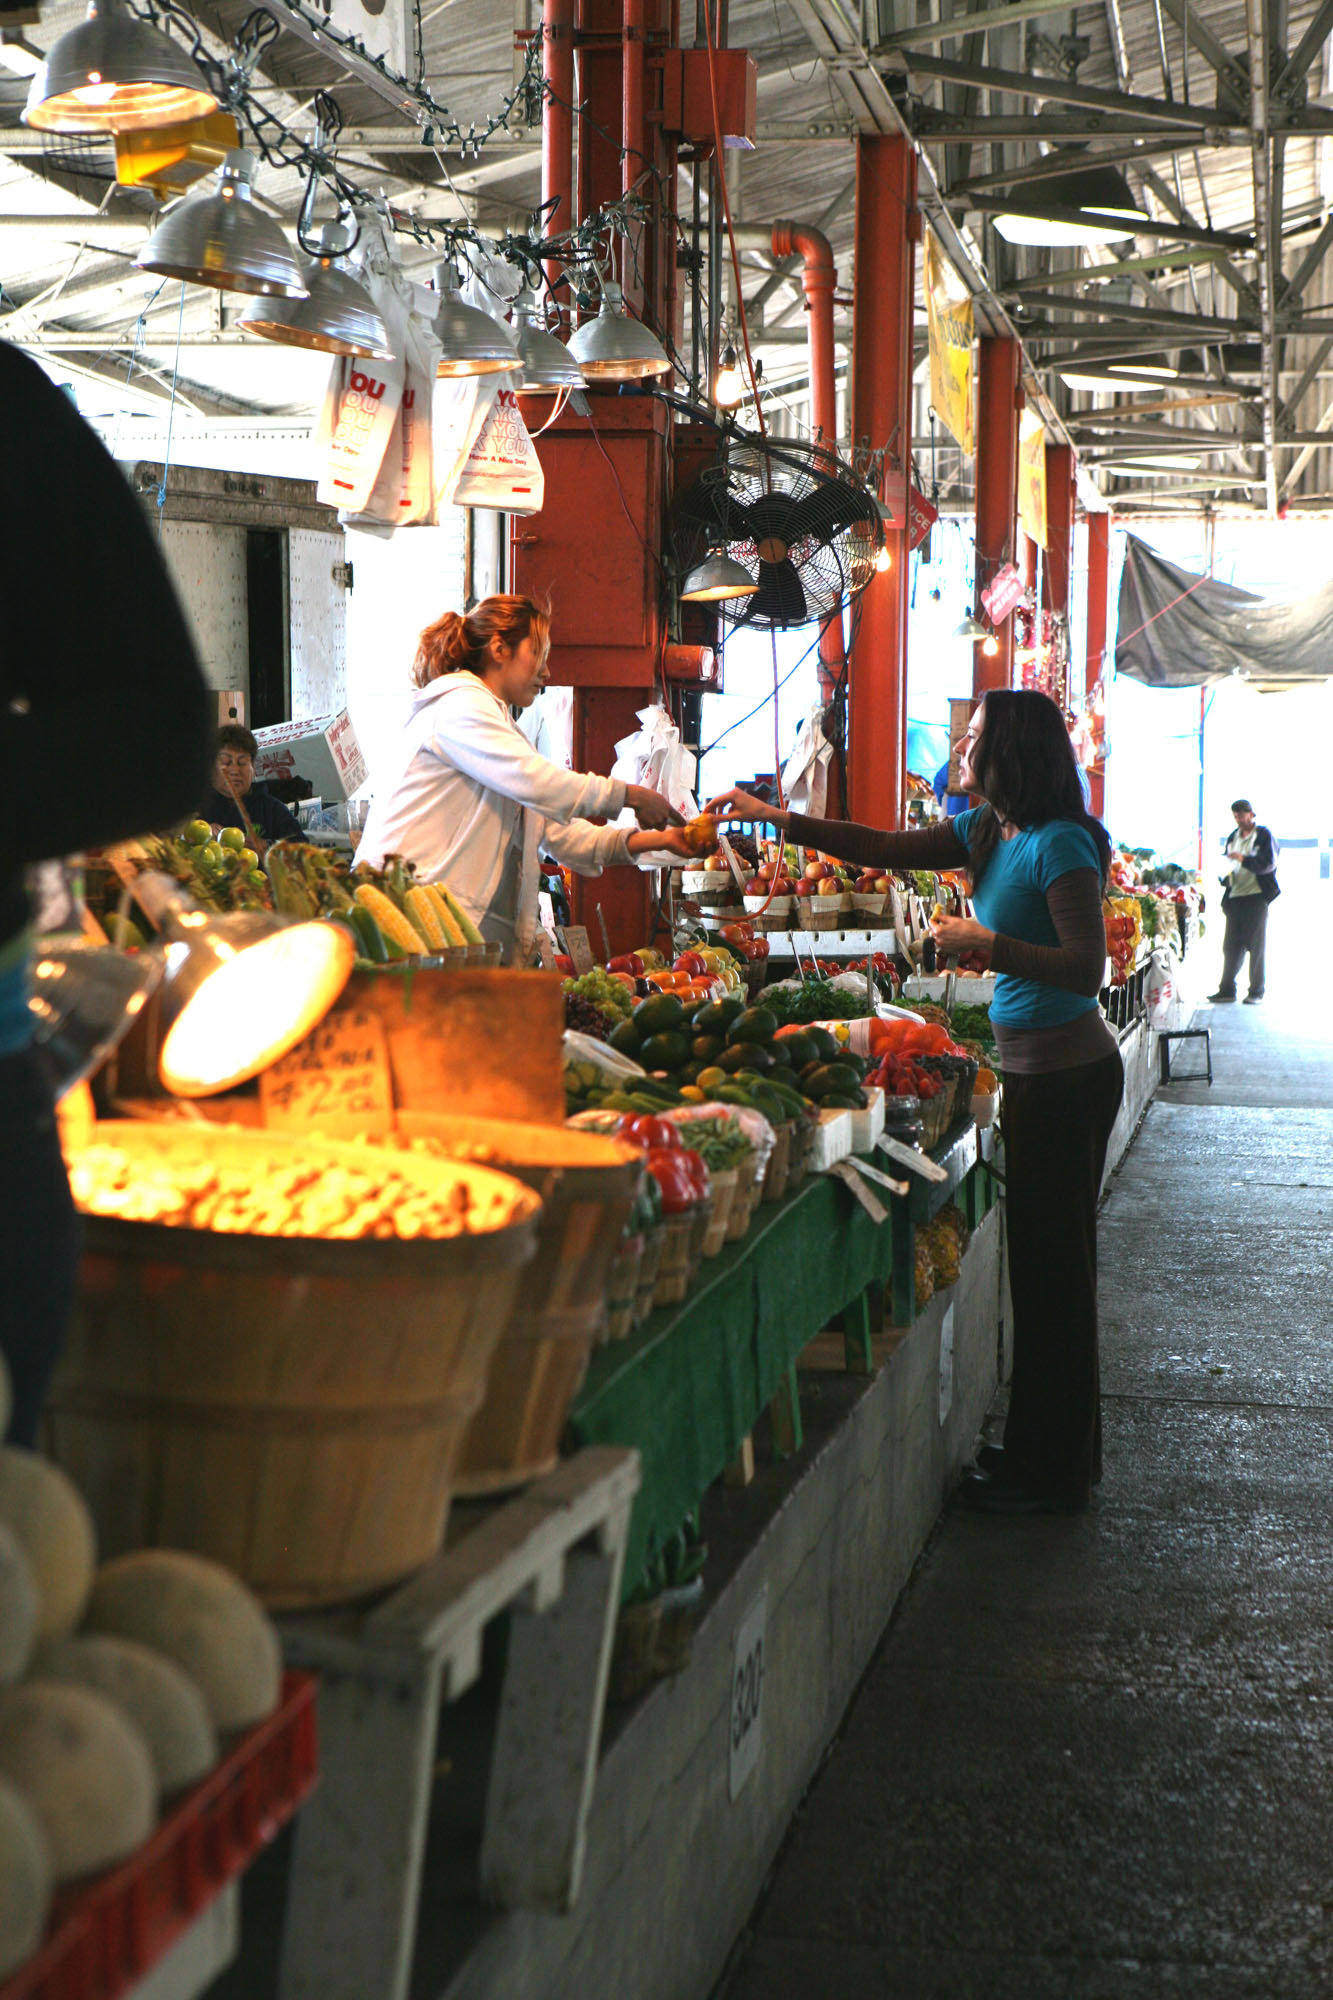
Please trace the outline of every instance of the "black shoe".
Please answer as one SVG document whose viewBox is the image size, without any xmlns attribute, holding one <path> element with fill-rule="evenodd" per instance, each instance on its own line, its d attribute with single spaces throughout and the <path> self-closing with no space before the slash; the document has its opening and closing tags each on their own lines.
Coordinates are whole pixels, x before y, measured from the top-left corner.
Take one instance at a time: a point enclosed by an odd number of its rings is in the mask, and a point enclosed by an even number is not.
<svg viewBox="0 0 1333 2000">
<path fill-rule="evenodd" d="M 1259 1004 L 1263 1000 L 1263 995 L 1251 993 L 1245 999 L 1243 1003 L 1247 1005 Z"/>
<path fill-rule="evenodd" d="M 1218 991 L 1207 996 L 1209 1003 L 1233 1003 L 1236 999 L 1236 992 L 1226 992 Z"/>
<path fill-rule="evenodd" d="M 981 1471 L 964 1474 L 958 1490 L 959 1502 L 968 1510 L 1006 1517 L 1042 1514 L 1053 1515 L 1073 1515 L 1087 1511 L 1089 1500 L 1070 1501 L 1049 1492 L 994 1478 Z"/>
</svg>

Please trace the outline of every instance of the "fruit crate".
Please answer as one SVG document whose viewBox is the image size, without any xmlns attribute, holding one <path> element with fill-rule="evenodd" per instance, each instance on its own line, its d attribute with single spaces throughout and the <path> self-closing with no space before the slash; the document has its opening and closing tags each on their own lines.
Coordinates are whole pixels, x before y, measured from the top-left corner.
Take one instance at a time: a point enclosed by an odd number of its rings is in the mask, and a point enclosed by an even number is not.
<svg viewBox="0 0 1333 2000">
<path fill-rule="evenodd" d="M 239 1737 L 215 1769 L 173 1805 L 150 1838 L 126 1860 L 93 1879 L 57 1893 L 44 1945 L 0 1986 L 0 2000 L 117 2000 L 143 1979 L 214 1898 L 270 1844 L 313 1788 L 317 1772 L 316 1676 L 287 1671 L 278 1708 L 272 1716 Z"/>
</svg>

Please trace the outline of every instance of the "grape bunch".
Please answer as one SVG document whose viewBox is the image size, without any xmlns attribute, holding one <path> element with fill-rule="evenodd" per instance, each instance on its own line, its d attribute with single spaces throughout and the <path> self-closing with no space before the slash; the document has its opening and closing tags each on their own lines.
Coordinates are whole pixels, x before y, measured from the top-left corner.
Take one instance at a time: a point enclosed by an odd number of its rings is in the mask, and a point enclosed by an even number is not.
<svg viewBox="0 0 1333 2000">
<path fill-rule="evenodd" d="M 566 978 L 562 988 L 567 1000 L 572 996 L 588 1002 L 604 1015 L 612 1028 L 632 1015 L 634 1002 L 630 990 L 600 967 L 595 968 L 577 978 Z"/>
<path fill-rule="evenodd" d="M 574 993 L 565 991 L 565 1028 L 604 1042 L 608 1042 L 613 1025 L 607 1014 L 592 1002 Z"/>
</svg>

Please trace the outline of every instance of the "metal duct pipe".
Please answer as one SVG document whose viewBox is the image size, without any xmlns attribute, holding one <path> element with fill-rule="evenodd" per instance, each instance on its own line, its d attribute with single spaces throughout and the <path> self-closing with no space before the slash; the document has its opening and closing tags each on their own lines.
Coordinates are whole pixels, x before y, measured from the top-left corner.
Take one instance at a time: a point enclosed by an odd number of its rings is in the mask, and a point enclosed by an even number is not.
<svg viewBox="0 0 1333 2000">
<path fill-rule="evenodd" d="M 817 228 L 781 220 L 771 227 L 771 250 L 777 259 L 799 256 L 803 259 L 801 278 L 806 301 L 810 367 L 811 428 L 815 440 L 835 450 L 838 436 L 833 318 L 833 296 L 837 280 L 829 238 Z M 826 699 L 846 674 L 846 658 L 841 609 L 827 618 L 820 636 L 820 678 Z"/>
</svg>

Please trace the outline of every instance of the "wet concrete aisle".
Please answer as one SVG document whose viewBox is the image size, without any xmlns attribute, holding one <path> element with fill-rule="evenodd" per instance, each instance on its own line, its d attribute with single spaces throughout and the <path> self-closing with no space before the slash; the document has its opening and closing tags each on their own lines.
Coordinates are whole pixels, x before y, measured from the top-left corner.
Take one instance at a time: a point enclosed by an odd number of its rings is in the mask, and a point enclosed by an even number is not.
<svg viewBox="0 0 1333 2000">
<path fill-rule="evenodd" d="M 949 1509 L 922 1560 L 829 1759 L 804 1806 L 725 1988 L 726 2000 L 1281 2000 L 1326 2000 L 1333 1991 L 1333 1041 L 1315 1043 L 1298 1010 L 1213 1008 L 1214 1089 L 1175 1085 L 1159 1095 L 1107 1195 L 1100 1238 L 1106 1478 L 1089 1516 L 999 1521 Z"/>
</svg>

